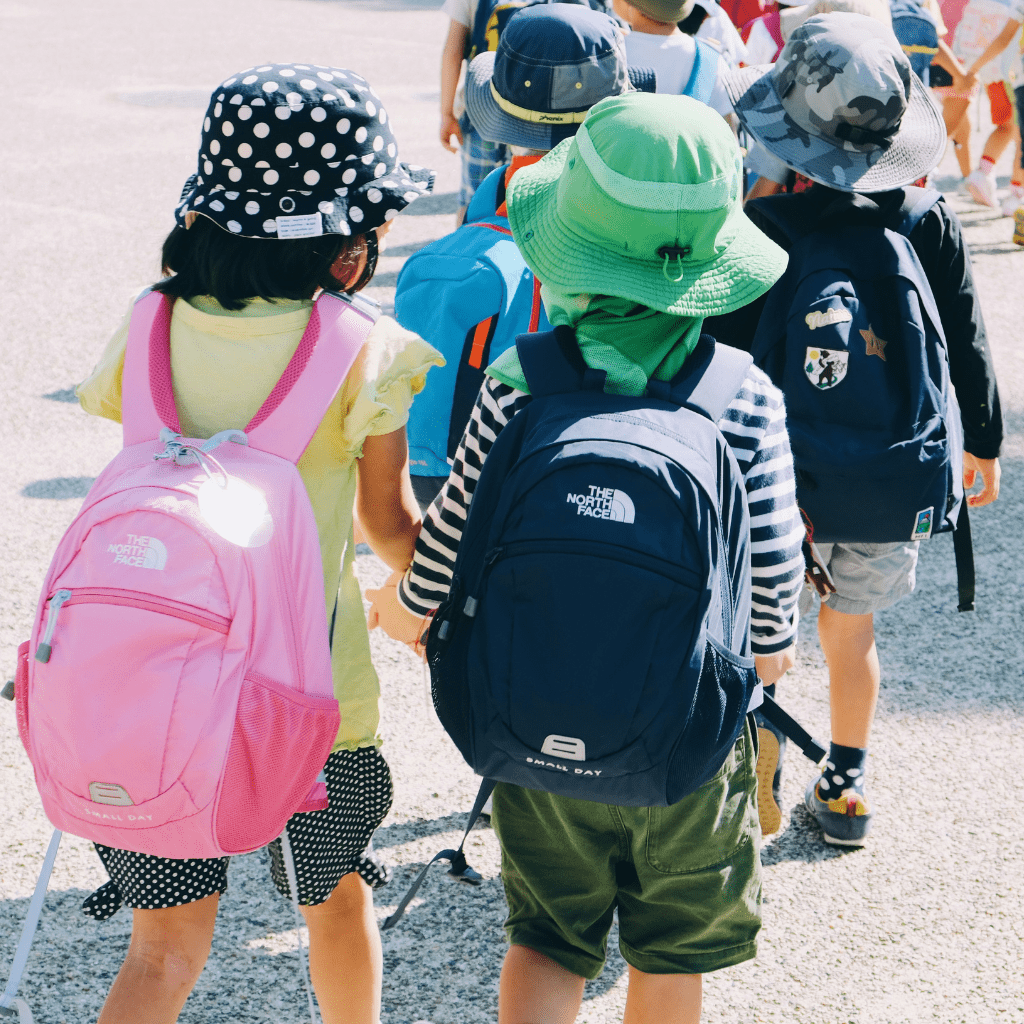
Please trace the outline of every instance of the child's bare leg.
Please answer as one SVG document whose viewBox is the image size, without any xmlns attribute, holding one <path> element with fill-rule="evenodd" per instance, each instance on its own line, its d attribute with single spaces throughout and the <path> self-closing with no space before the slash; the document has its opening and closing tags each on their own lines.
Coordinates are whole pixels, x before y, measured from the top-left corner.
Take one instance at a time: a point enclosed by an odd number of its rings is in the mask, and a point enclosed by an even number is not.
<svg viewBox="0 0 1024 1024">
<path fill-rule="evenodd" d="M 973 168 L 970 153 L 970 120 L 968 114 L 969 100 L 959 97 L 947 97 L 943 104 L 943 114 L 948 136 L 954 144 L 955 154 L 962 176 L 967 177 Z"/>
<path fill-rule="evenodd" d="M 873 617 L 871 613 L 856 615 L 838 612 L 822 603 L 818 619 L 819 637 L 829 670 L 832 731 L 832 742 L 848 747 L 866 748 L 875 711 L 880 681 L 880 671 L 873 631 Z"/>
<path fill-rule="evenodd" d="M 647 974 L 630 966 L 627 1000 L 622 1024 L 699 1024 L 702 1002 L 702 975 L 677 975 Z"/>
<path fill-rule="evenodd" d="M 1016 125 L 1011 121 L 995 127 L 988 137 L 983 150 L 983 157 L 996 163 L 1010 144 L 1014 140 L 1016 132 Z"/>
<path fill-rule="evenodd" d="M 375 1024 L 381 1019 L 382 953 L 380 936 L 373 909 L 372 890 L 358 874 L 353 872 L 344 876 L 324 904 L 300 907 L 309 928 L 309 947 L 311 976 L 324 1024 Z"/>
<path fill-rule="evenodd" d="M 499 1024 L 573 1024 L 581 1006 L 585 979 L 570 972 L 545 955 L 526 946 L 512 945 L 507 952 L 501 973 L 499 997 Z"/>
<path fill-rule="evenodd" d="M 219 896 L 215 894 L 185 906 L 154 910 L 134 910 L 132 932 L 128 954 L 112 986 L 100 1015 L 98 1024 L 174 1024 L 187 998 L 201 974 L 210 950 Z"/>
</svg>

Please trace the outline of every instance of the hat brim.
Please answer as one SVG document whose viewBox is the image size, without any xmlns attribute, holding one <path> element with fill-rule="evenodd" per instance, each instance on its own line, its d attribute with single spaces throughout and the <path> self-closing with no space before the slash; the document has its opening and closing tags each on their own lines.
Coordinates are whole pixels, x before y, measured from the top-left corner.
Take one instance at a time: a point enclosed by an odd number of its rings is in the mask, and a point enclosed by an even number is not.
<svg viewBox="0 0 1024 1024">
<path fill-rule="evenodd" d="M 887 149 L 863 152 L 848 149 L 819 135 L 809 133 L 790 118 L 775 90 L 771 76 L 773 64 L 740 68 L 722 75 L 724 87 L 743 126 L 772 154 L 810 179 L 841 191 L 870 193 L 890 190 L 910 184 L 931 172 L 940 162 L 946 146 L 946 131 L 941 111 L 916 76 L 912 77 L 911 95 L 898 132 Z"/>
<path fill-rule="evenodd" d="M 492 94 L 490 86 L 493 76 L 496 51 L 488 51 L 478 55 L 468 66 L 465 87 L 465 101 L 470 121 L 474 129 L 487 141 L 539 150 L 549 150 L 565 139 L 574 135 L 582 122 L 560 125 L 529 122 L 513 116 L 500 107 Z M 641 67 L 627 67 L 627 76 L 633 90 L 652 93 L 656 91 L 656 74 L 653 68 Z"/>
<path fill-rule="evenodd" d="M 527 264 L 542 283 L 553 285 L 565 291 L 623 297 L 648 307 L 681 316 L 705 317 L 727 313 L 744 306 L 766 292 L 783 273 L 789 260 L 785 252 L 756 227 L 737 206 L 728 223 L 733 236 L 726 247 L 712 259 L 699 264 L 683 262 L 681 279 L 672 281 L 678 266 L 674 264 L 668 277 L 663 262 L 628 257 L 612 248 L 602 247 L 572 231 L 557 215 L 558 182 L 572 145 L 565 145 L 533 165 L 520 169 L 509 184 L 507 199 L 509 219 L 514 238 Z"/>
<path fill-rule="evenodd" d="M 355 235 L 362 234 L 381 226 L 417 199 L 433 191 L 436 173 L 428 168 L 398 162 L 390 173 L 351 189 L 322 179 L 319 188 L 307 195 L 298 192 L 293 195 L 294 207 L 290 214 L 321 214 L 322 234 Z M 207 189 L 198 185 L 197 175 L 193 174 L 185 182 L 174 217 L 181 228 L 187 227 L 189 212 L 205 216 L 226 231 L 230 231 L 228 224 L 233 220 L 241 229 L 231 232 L 239 237 L 273 239 L 277 237 L 261 227 L 265 217 L 242 215 L 238 208 L 223 206 L 224 190 Z M 206 202 L 221 198 L 221 211 L 215 211 Z"/>
</svg>

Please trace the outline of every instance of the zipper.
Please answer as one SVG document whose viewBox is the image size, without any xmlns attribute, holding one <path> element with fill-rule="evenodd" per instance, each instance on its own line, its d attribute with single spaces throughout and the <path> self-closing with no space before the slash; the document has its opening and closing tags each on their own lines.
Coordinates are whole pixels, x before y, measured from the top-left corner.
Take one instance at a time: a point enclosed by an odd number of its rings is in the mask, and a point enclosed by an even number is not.
<svg viewBox="0 0 1024 1024">
<path fill-rule="evenodd" d="M 73 596 L 71 590 L 63 589 L 57 591 L 50 600 L 47 622 L 43 636 L 35 655 L 36 660 L 42 663 L 48 663 L 52 649 L 52 640 L 60 610 Z"/>
<path fill-rule="evenodd" d="M 663 560 L 628 547 L 600 541 L 577 541 L 569 544 L 562 540 L 531 540 L 514 542 L 493 548 L 485 555 L 484 572 L 490 570 L 496 562 L 504 558 L 533 553 L 552 553 L 572 555 L 588 555 L 626 563 L 656 574 L 682 585 L 692 584 L 699 574 L 670 570 Z"/>
<path fill-rule="evenodd" d="M 170 616 L 225 635 L 229 632 L 231 622 L 228 618 L 191 605 L 141 592 L 117 588 L 77 588 L 73 591 L 66 589 L 58 590 L 50 600 L 46 629 L 36 652 L 36 660 L 45 663 L 49 661 L 52 649 L 52 640 L 61 608 L 66 605 L 95 604 L 130 607 Z"/>
</svg>

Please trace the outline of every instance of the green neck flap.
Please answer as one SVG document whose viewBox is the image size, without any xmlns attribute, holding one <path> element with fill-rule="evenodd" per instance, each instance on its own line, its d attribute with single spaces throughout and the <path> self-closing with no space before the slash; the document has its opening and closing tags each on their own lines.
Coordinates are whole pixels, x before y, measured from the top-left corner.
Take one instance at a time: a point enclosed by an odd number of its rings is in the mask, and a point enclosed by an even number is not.
<svg viewBox="0 0 1024 1024">
<path fill-rule="evenodd" d="M 643 395 L 651 378 L 668 381 L 677 374 L 699 339 L 703 318 L 676 316 L 636 304 L 633 300 L 610 296 L 563 293 L 544 285 L 541 294 L 552 327 L 564 325 L 574 329 L 584 360 L 589 367 L 607 372 L 605 393 L 639 397 Z M 520 391 L 530 392 L 514 345 L 496 359 L 486 370 L 487 374 Z"/>
</svg>

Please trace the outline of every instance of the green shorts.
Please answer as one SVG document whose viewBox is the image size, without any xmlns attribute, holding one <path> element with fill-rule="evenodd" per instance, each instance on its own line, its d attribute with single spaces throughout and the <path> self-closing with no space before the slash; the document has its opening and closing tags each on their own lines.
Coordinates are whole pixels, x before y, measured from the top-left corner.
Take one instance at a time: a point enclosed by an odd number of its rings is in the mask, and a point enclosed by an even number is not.
<svg viewBox="0 0 1024 1024">
<path fill-rule="evenodd" d="M 756 803 L 755 746 L 747 726 L 717 775 L 694 793 L 670 807 L 621 807 L 561 797 L 502 783 L 494 789 L 492 821 L 502 849 L 502 874 L 509 910 L 505 926 L 510 943 L 539 951 L 580 977 L 595 979 L 603 968 L 613 913 L 618 911 L 621 954 L 630 965 L 648 974 L 703 974 L 753 958 L 761 919 L 760 830 Z"/>
</svg>

